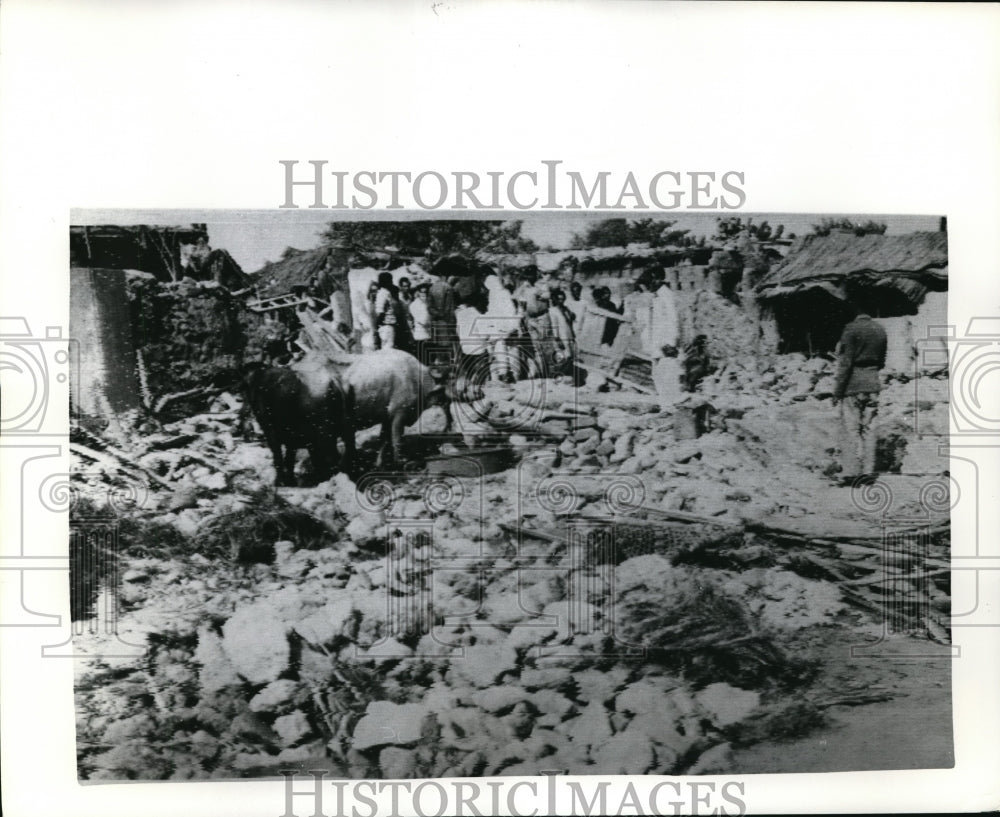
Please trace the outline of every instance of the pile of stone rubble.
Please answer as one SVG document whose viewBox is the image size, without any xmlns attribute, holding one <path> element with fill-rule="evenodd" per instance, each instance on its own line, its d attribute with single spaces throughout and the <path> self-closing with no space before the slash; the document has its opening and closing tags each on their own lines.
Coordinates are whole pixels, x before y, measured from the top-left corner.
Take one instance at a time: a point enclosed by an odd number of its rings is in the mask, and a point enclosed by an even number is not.
<svg viewBox="0 0 1000 817">
<path fill-rule="evenodd" d="M 842 623 L 852 600 L 830 576 L 845 567 L 835 558 L 870 558 L 847 540 L 873 530 L 865 512 L 823 475 L 836 454 L 829 362 L 787 358 L 762 366 L 729 361 L 696 398 L 710 404 L 709 431 L 695 439 L 676 439 L 673 416 L 640 395 L 586 395 L 560 383 L 490 389 L 465 424 L 459 447 L 473 449 L 502 441 L 516 455 L 511 469 L 477 478 L 404 474 L 369 475 L 355 484 L 342 475 L 313 488 L 282 489 L 274 501 L 310 515 L 326 532 L 322 542 L 276 537 L 259 561 L 210 558 L 198 550 L 207 533 L 252 508 L 254 492 L 274 481 L 270 455 L 260 441 L 247 441 L 236 430 L 238 401 L 225 395 L 212 413 L 189 418 L 146 435 L 132 452 L 85 438 L 76 445 L 78 488 L 98 504 L 128 481 L 146 483 L 125 513 L 143 536 L 170 527 L 185 543 L 173 553 L 122 553 L 119 634 L 147 648 L 140 658 L 112 660 L 99 632 L 78 637 L 77 702 L 80 776 L 92 780 L 225 778 L 266 775 L 321 759 L 342 775 L 393 778 L 488 774 L 724 772 L 741 722 L 766 710 L 786 668 L 759 658 L 776 654 L 798 629 Z M 883 420 L 911 447 L 916 437 L 904 430 L 918 419 L 928 436 L 947 433 L 947 383 L 933 380 L 915 397 L 912 383 L 892 383 L 884 396 Z M 847 532 L 803 571 L 784 549 L 807 538 L 812 522 L 819 540 L 836 528 Z M 654 530 L 647 547 L 601 556 L 592 532 Z M 754 673 L 695 672 L 704 654 L 733 642 L 733 662 L 756 660 Z M 734 622 L 707 622 L 708 641 L 694 639 L 684 617 L 715 604 Z M 783 531 L 782 547 L 752 532 Z M 704 543 L 730 540 L 701 561 Z M 768 649 L 743 655 L 748 636 Z"/>
</svg>

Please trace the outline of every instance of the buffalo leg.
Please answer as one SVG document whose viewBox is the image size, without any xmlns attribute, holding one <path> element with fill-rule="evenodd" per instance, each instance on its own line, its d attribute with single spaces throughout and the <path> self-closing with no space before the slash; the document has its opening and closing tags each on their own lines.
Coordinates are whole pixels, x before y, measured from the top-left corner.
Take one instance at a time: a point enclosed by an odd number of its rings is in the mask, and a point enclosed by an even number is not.
<svg viewBox="0 0 1000 817">
<path fill-rule="evenodd" d="M 391 430 L 392 450 L 395 462 L 398 464 L 403 464 L 402 439 L 405 424 L 403 416 L 399 414 L 392 419 Z"/>
<path fill-rule="evenodd" d="M 289 486 L 295 486 L 294 469 L 297 451 L 295 447 L 286 445 L 285 448 L 283 484 Z"/>
<path fill-rule="evenodd" d="M 380 436 L 379 451 L 376 463 L 376 467 L 382 467 L 385 463 L 386 451 L 391 439 L 392 430 L 391 429 L 391 421 L 387 420 L 382 425 Z"/>
<path fill-rule="evenodd" d="M 354 466 L 356 454 L 355 446 L 356 448 L 355 436 L 353 428 L 346 428 L 342 435 L 344 446 L 344 454 L 340 461 L 340 471 L 346 474 L 351 475 Z"/>
<path fill-rule="evenodd" d="M 314 443 L 309 447 L 310 459 L 314 478 L 317 483 L 327 480 L 332 474 L 335 464 L 335 460 L 328 453 L 329 441 L 324 439 Z"/>
<path fill-rule="evenodd" d="M 278 487 L 286 484 L 284 480 L 284 470 L 282 444 L 271 435 L 267 433 L 266 438 L 268 447 L 271 451 L 276 473 L 275 483 Z"/>
</svg>

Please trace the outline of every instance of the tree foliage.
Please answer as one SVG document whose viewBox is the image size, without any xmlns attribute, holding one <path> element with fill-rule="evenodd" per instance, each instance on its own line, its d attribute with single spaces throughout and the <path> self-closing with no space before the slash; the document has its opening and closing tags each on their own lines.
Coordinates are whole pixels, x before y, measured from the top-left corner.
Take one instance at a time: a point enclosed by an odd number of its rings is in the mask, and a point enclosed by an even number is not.
<svg viewBox="0 0 1000 817">
<path fill-rule="evenodd" d="M 320 234 L 324 242 L 353 248 L 363 252 L 387 250 L 401 254 L 424 258 L 431 263 L 447 255 L 474 256 L 477 252 L 496 253 L 530 253 L 539 250 L 534 241 L 521 235 L 522 221 L 496 221 L 462 220 L 438 221 L 375 222 L 333 222 Z"/>
<path fill-rule="evenodd" d="M 812 233 L 821 236 L 827 236 L 836 231 L 848 231 L 857 236 L 862 236 L 870 234 L 876 234 L 881 235 L 885 233 L 887 228 L 887 224 L 870 220 L 863 222 L 855 222 L 846 217 L 836 218 L 825 217 L 817 224 L 812 225 Z"/>
<path fill-rule="evenodd" d="M 749 238 L 761 241 L 767 241 L 773 238 L 780 238 L 784 231 L 784 226 L 780 225 L 773 229 L 767 220 L 756 223 L 751 219 L 744 220 L 739 217 L 717 218 L 716 232 L 712 239 L 723 241 L 728 241 L 740 238 Z"/>
<path fill-rule="evenodd" d="M 777 257 L 776 253 L 764 246 L 764 242 L 782 237 L 784 233 L 784 224 L 773 228 L 767 220 L 755 222 L 751 219 L 744 220 L 736 216 L 717 219 L 716 230 L 713 240 L 723 242 L 730 248 L 730 252 L 720 252 L 713 256 L 711 265 L 723 268 L 738 266 L 750 271 L 751 281 L 755 282 L 768 272 L 772 263 Z"/>
<path fill-rule="evenodd" d="M 672 229 L 677 222 L 650 218 L 638 219 L 613 218 L 599 221 L 592 225 L 582 234 L 574 234 L 570 242 L 570 249 L 582 249 L 602 247 L 623 247 L 633 243 L 644 243 L 652 247 L 673 246 L 690 246 L 695 243 L 687 229 Z"/>
</svg>

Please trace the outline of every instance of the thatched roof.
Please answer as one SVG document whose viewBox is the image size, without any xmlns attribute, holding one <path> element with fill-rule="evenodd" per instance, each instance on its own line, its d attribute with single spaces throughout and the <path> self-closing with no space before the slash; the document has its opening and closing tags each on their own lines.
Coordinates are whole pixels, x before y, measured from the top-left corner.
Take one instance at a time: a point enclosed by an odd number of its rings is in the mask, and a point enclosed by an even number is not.
<svg viewBox="0 0 1000 817">
<path fill-rule="evenodd" d="M 763 297 L 772 297 L 797 291 L 810 286 L 822 286 L 829 290 L 851 284 L 886 285 L 892 283 L 903 289 L 910 288 L 903 281 L 940 285 L 947 279 L 947 235 L 942 232 L 919 232 L 901 235 L 870 235 L 858 236 L 848 233 L 834 233 L 827 236 L 809 235 L 797 240 L 784 262 L 772 270 L 757 286 Z"/>
<path fill-rule="evenodd" d="M 254 274 L 258 294 L 264 298 L 287 294 L 298 286 L 306 286 L 314 275 L 322 282 L 326 278 L 330 278 L 342 287 L 347 287 L 347 275 L 350 269 L 372 266 L 382 269 L 393 269 L 404 264 L 408 256 L 400 255 L 389 249 L 382 251 L 360 251 L 348 246 L 332 245 L 303 251 L 290 248 L 286 250 L 286 257 L 276 262 L 268 262 Z"/>
<path fill-rule="evenodd" d="M 535 255 L 531 253 L 505 253 L 479 252 L 475 255 L 479 261 L 492 267 L 499 271 L 510 270 L 518 270 L 528 268 L 536 265 Z"/>
<path fill-rule="evenodd" d="M 674 266 L 686 258 L 695 263 L 706 263 L 711 253 L 711 248 L 702 248 L 673 246 L 653 247 L 643 243 L 633 243 L 626 246 L 602 247 L 536 253 L 535 258 L 540 272 L 549 272 L 557 270 L 564 261 L 573 262 L 579 272 L 586 274 L 594 274 L 620 271 L 630 264 L 635 268 L 644 268 L 648 266 Z"/>
</svg>

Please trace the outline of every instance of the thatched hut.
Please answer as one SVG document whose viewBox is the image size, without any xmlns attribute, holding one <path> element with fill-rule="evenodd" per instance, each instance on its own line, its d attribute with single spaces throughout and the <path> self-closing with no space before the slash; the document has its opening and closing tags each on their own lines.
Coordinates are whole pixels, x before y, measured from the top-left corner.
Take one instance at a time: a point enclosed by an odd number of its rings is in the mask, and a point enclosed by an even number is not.
<svg viewBox="0 0 1000 817">
<path fill-rule="evenodd" d="M 369 268 L 392 270 L 405 265 L 411 260 L 410 256 L 395 252 L 391 249 L 363 251 L 346 245 L 325 245 L 311 250 L 286 249 L 283 259 L 275 262 L 268 262 L 254 274 L 255 284 L 259 298 L 270 298 L 289 294 L 306 287 L 315 279 L 322 290 L 328 291 L 335 287 L 346 287 L 348 272 L 352 269 Z"/>
<path fill-rule="evenodd" d="M 890 368 L 904 368 L 912 358 L 914 344 L 927 337 L 928 328 L 947 323 L 946 300 L 948 268 L 947 237 L 945 232 L 921 232 L 899 235 L 863 235 L 839 232 L 825 236 L 809 235 L 796 241 L 784 262 L 773 269 L 757 284 L 757 296 L 776 322 L 780 340 L 779 352 L 831 353 L 854 308 L 862 308 L 885 325 L 890 336 Z"/>
</svg>

